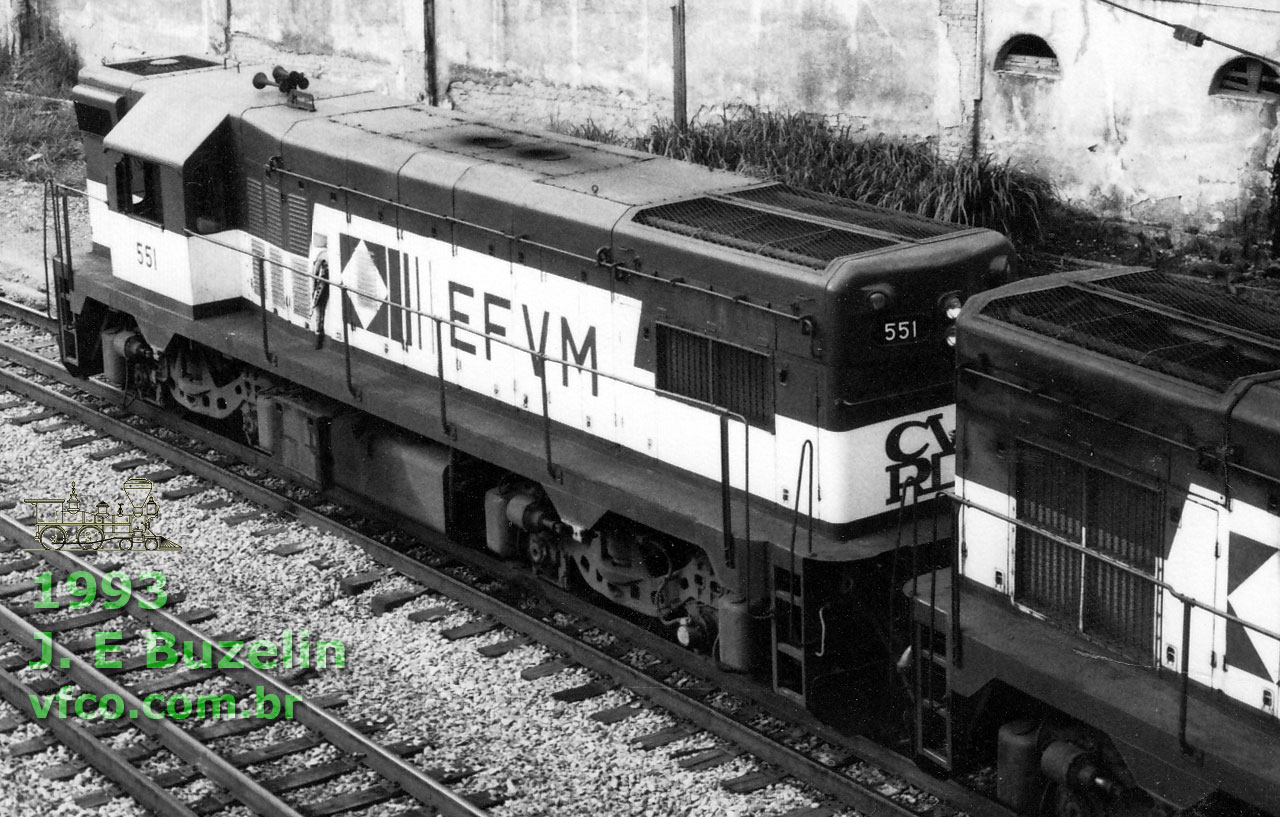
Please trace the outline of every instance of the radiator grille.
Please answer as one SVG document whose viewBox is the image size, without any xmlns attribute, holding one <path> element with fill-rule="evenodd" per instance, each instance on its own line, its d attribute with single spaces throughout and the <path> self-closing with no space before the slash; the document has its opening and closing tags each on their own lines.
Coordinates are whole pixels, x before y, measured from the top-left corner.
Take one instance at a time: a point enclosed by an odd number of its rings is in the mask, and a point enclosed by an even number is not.
<svg viewBox="0 0 1280 817">
<path fill-rule="evenodd" d="M 772 426 L 769 358 L 765 355 L 664 325 L 657 325 L 657 363 L 656 384 L 659 389 L 720 406 L 742 415 L 753 425 Z"/>
<path fill-rule="evenodd" d="M 265 212 L 265 220 L 262 237 L 272 244 L 279 247 L 284 245 L 284 230 L 281 197 L 278 187 L 271 184 L 265 184 L 263 197 Z"/>
<path fill-rule="evenodd" d="M 305 257 L 309 254 L 311 238 L 311 210 L 308 200 L 303 196 L 296 194 L 287 194 L 287 243 L 286 247 L 291 253 Z"/>
<path fill-rule="evenodd" d="M 735 346 L 712 342 L 713 360 L 712 371 L 713 401 L 743 415 L 752 424 L 767 424 L 771 418 L 772 413 L 768 404 L 769 361 L 767 357 Z"/>
<path fill-rule="evenodd" d="M 249 177 L 246 181 L 246 193 L 248 222 L 247 226 L 250 233 L 260 238 L 265 238 L 265 217 L 263 199 L 263 185 L 260 180 Z M 259 255 L 261 250 L 255 250 Z"/>
<path fill-rule="evenodd" d="M 992 301 L 984 310 L 984 315 L 1046 336 L 1219 391 L 1225 391 L 1241 377 L 1280 369 L 1280 350 L 1236 337 L 1230 332 L 1193 317 L 1176 318 L 1138 304 L 1127 303 L 1098 292 L 1067 286 L 1015 295 Z"/>
<path fill-rule="evenodd" d="M 310 318 L 312 311 L 312 280 L 309 278 L 304 256 L 304 260 L 297 264 L 295 268 L 290 270 L 292 282 L 292 310 L 294 314 L 303 318 Z"/>
<path fill-rule="evenodd" d="M 1018 518 L 1068 540 L 1082 543 L 1087 548 L 1154 576 L 1162 536 L 1158 494 L 1148 488 L 1044 450 L 1024 444 L 1019 447 L 1016 489 Z M 1103 642 L 1144 664 L 1151 662 L 1154 636 L 1155 590 L 1153 582 L 1044 537 L 1019 528 L 1015 546 L 1015 599 L 1052 619 Z"/>
<path fill-rule="evenodd" d="M 774 185 L 729 194 L 730 198 L 779 208 L 847 223 L 858 227 L 880 231 L 908 241 L 918 241 L 951 234 L 970 229 L 969 227 L 931 219 L 924 216 L 871 205 L 865 203 L 781 185 Z"/>
<path fill-rule="evenodd" d="M 252 258 L 251 275 L 251 291 L 255 299 L 261 299 L 262 290 L 260 283 L 260 274 L 265 278 L 264 255 L 265 250 L 263 242 L 255 238 L 251 240 L 250 245 Z"/>
<path fill-rule="evenodd" d="M 268 247 L 268 258 L 269 262 L 267 272 L 270 299 L 272 307 L 276 309 L 284 308 L 286 302 L 285 298 L 284 271 L 282 264 L 282 252 L 274 245 Z"/>
<path fill-rule="evenodd" d="M 636 223 L 688 236 L 695 239 L 733 248 L 817 270 L 824 269 L 830 261 L 844 256 L 855 255 L 895 245 L 895 241 L 861 233 L 829 227 L 812 222 L 707 197 L 645 209 L 636 215 Z"/>
<path fill-rule="evenodd" d="M 1076 622 L 1081 586 L 1081 557 L 1073 551 L 1044 537 L 1018 529 L 1015 559 L 1015 599 L 1057 620 L 1068 622 Z M 1018 518 L 1072 541 L 1079 541 L 1082 527 L 1081 508 L 1082 503 L 1080 474 L 1074 464 L 1056 457 L 1040 456 L 1037 449 L 1019 450 L 1019 469 L 1016 493 Z"/>
</svg>

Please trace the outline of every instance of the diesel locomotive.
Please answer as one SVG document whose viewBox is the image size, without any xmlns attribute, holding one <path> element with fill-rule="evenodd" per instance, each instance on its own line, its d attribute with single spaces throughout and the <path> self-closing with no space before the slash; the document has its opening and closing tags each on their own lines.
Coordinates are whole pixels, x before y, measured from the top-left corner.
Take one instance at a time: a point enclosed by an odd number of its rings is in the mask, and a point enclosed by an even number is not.
<svg viewBox="0 0 1280 817">
<path fill-rule="evenodd" d="M 998 233 L 954 225 L 566 136 L 503 127 L 426 105 L 314 83 L 287 69 L 257 74 L 183 55 L 87 67 L 72 95 L 85 146 L 92 252 L 75 256 L 62 236 L 53 266 L 64 364 L 76 375 L 104 377 L 140 398 L 199 415 L 270 455 L 275 466 L 318 487 L 357 495 L 510 558 L 522 558 L 545 579 L 588 589 L 817 712 L 840 706 L 895 654 L 885 609 L 901 577 L 902 549 L 949 540 L 950 513 L 919 520 L 917 502 L 953 485 L 954 323 L 965 298 L 1010 278 L 1013 250 Z M 904 533 L 908 516 L 931 540 Z"/>
<path fill-rule="evenodd" d="M 1280 724 L 1276 702 L 1280 677 L 1280 310 L 1274 296 L 1170 277 L 1148 270 L 1111 268 L 1030 279 L 982 294 L 968 302 L 959 322 L 956 444 L 958 525 L 953 569 L 921 575 L 915 585 L 916 747 L 920 755 L 946 768 L 996 761 L 999 799 L 1020 812 L 1077 815 L 1172 813 L 1211 798 L 1232 814 L 1250 813 L 1240 803 L 1280 814 Z"/>
<path fill-rule="evenodd" d="M 74 255 L 62 220 L 53 265 L 63 362 L 73 374 L 106 378 L 142 399 L 187 411 L 258 448 L 284 473 L 339 495 L 356 495 L 529 566 L 547 580 L 589 589 L 826 717 L 890 685 L 895 599 L 907 599 L 916 757 L 951 771 L 994 763 L 997 798 L 1019 813 L 1067 816 L 1168 813 L 1217 797 L 1280 814 L 1280 740 L 1280 320 L 1275 304 L 1141 270 L 1086 271 L 1011 283 L 1011 246 L 1000 236 L 564 136 L 514 129 L 383 95 L 315 86 L 283 68 L 260 76 L 192 56 L 89 67 L 73 93 L 86 153 L 92 252 Z"/>
</svg>

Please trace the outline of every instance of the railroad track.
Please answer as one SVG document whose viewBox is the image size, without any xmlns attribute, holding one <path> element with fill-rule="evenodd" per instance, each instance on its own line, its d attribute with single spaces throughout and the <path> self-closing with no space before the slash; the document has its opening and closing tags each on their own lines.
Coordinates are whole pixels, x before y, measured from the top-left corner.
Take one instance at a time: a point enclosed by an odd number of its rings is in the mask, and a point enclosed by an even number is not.
<svg viewBox="0 0 1280 817">
<path fill-rule="evenodd" d="M 563 701 L 588 701 L 615 685 L 730 744 L 733 749 L 711 748 L 684 758 L 687 768 L 713 768 L 743 751 L 755 756 L 766 769 L 726 783 L 729 788 L 748 792 L 788 776 L 815 790 L 839 805 L 874 815 L 963 812 L 1004 817 L 1008 811 L 958 784 L 935 779 L 901 756 L 869 740 L 841 734 L 812 718 L 808 713 L 631 622 L 532 577 L 526 570 L 446 539 L 435 531 L 401 522 L 372 534 L 346 524 L 353 513 L 335 509 L 335 504 L 373 515 L 377 512 L 342 492 L 276 491 L 260 485 L 260 475 L 270 464 L 257 452 L 135 401 L 128 410 L 144 421 L 164 424 L 177 435 L 196 442 L 187 449 L 157 438 L 108 411 L 127 402 L 113 386 L 70 378 L 56 362 L 56 348 L 40 337 L 51 321 L 0 301 L 0 312 L 30 325 L 0 331 L 0 355 L 12 362 L 0 371 L 0 386 L 22 395 L 277 513 L 352 541 L 386 569 L 410 579 L 415 586 L 375 597 L 374 609 L 390 609 L 426 592 L 440 593 L 473 610 L 474 621 L 457 629 L 459 638 L 506 627 L 513 636 L 488 649 L 494 656 L 530 640 L 551 648 L 563 657 L 526 671 L 526 677 L 538 677 L 577 663 L 607 679 L 567 691 Z M 890 797 L 877 789 L 887 775 L 897 780 L 893 788 L 923 792 L 940 804 L 922 808 L 918 798 Z M 654 747 L 689 735 L 687 727 L 644 736 Z M 356 593 L 374 585 L 385 573 L 349 577 L 347 589 Z M 624 719 L 640 710 L 634 705 L 595 713 L 604 722 Z M 525 611 L 510 602 L 531 595 L 541 600 Z M 214 462 L 222 457 L 240 464 L 226 468 Z"/>
<path fill-rule="evenodd" d="M 329 711 L 342 700 L 308 695 L 297 683 L 307 675 L 306 669 L 281 678 L 243 661 L 228 661 L 224 643 L 253 638 L 239 634 L 208 635 L 194 625 L 213 615 L 205 609 L 175 616 L 156 601 L 129 592 L 124 606 L 68 616 L 43 615 L 38 602 L 0 604 L 0 628 L 13 643 L 40 647 L 53 675 L 28 684 L 14 674 L 26 664 L 24 655 L 8 660 L 0 669 L 0 695 L 107 776 L 142 805 L 164 815 L 213 814 L 236 801 L 271 817 L 324 817 L 406 796 L 447 816 L 480 817 L 487 812 L 440 781 L 450 777 L 445 771 L 424 771 L 403 760 L 423 748 L 421 743 L 402 742 L 385 747 L 371 737 L 386 721 L 347 721 Z M 209 668 L 182 669 L 138 682 L 124 683 L 124 675 L 153 668 L 146 652 L 122 659 L 103 655 L 99 638 L 65 639 L 65 635 L 81 629 L 106 625 L 120 630 L 119 645 L 140 639 L 125 621 L 174 636 L 178 643 L 192 645 L 192 655 L 211 655 Z M 154 695 L 179 693 L 217 678 L 224 691 L 204 694 L 200 702 L 215 701 L 228 707 L 211 725 L 185 729 L 178 725 L 186 715 L 169 711 L 176 719 L 153 716 Z M 283 719 L 286 706 L 291 720 L 304 726 L 309 734 L 233 755 L 217 750 L 217 740 L 250 733 Z M 254 766 L 311 751 L 324 742 L 342 752 L 341 758 L 294 774 L 259 780 L 249 772 Z M 289 803 L 285 795 L 365 770 L 374 770 L 381 782 L 304 806 Z M 105 590 L 108 570 L 117 568 L 61 551 L 38 551 L 52 574 L 90 576 L 94 586 Z M 81 729 L 71 718 L 48 716 L 55 703 L 89 695 L 103 712 L 111 700 L 113 717 Z M 169 790 L 204 777 L 235 795 L 209 796 L 191 806 Z M 134 764 L 164 749 L 185 764 L 176 770 L 153 778 Z M 0 513 L 0 533 L 10 543 L 36 543 L 34 532 L 8 515 Z M 134 728 L 150 739 L 122 756 L 104 739 Z M 0 585 L 0 597 L 10 599 L 38 591 L 37 581 L 29 579 Z M 82 799 L 82 805 L 105 804 L 115 793 L 106 790 Z M 25 560 L 0 566 L 0 574 L 29 563 Z M 46 742 L 37 739 L 18 751 L 41 749 Z M 79 770 L 73 766 L 51 774 L 73 776 Z M 35 711 L 44 699 L 44 717 Z"/>
</svg>

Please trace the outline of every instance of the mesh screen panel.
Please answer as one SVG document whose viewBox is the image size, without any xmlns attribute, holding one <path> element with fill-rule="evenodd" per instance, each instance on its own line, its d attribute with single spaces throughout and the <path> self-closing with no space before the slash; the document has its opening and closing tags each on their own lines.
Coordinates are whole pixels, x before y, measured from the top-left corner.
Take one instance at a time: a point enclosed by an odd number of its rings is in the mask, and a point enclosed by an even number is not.
<svg viewBox="0 0 1280 817">
<path fill-rule="evenodd" d="M 1247 290 L 1235 295 L 1227 293 L 1221 286 L 1182 278 L 1173 278 L 1156 271 L 1148 271 L 1091 282 L 1094 286 L 1130 295 L 1163 306 L 1280 341 L 1280 293 Z"/>
<path fill-rule="evenodd" d="M 825 218 L 887 233 L 905 240 L 929 239 L 970 229 L 965 226 L 930 219 L 926 217 L 823 194 L 796 189 L 785 185 L 777 185 L 728 194 L 730 198 L 776 207 Z"/>
<path fill-rule="evenodd" d="M 689 236 L 696 239 L 734 248 L 819 270 L 836 258 L 858 254 L 895 245 L 894 241 L 851 231 L 832 228 L 800 219 L 750 208 L 711 198 L 701 198 L 645 209 L 634 218 L 637 223 Z"/>
<path fill-rule="evenodd" d="M 1097 292 L 1069 287 L 1013 295 L 993 301 L 984 310 L 984 315 L 1025 329 L 1219 391 L 1225 391 L 1241 377 L 1280 369 L 1280 350 L 1238 339 L 1210 324 L 1171 317 L 1138 304 L 1127 304 Z"/>
<path fill-rule="evenodd" d="M 107 67 L 128 72 L 136 75 L 147 76 L 216 66 L 218 63 L 196 57 L 184 55 L 169 57 L 147 58 L 111 64 Z"/>
</svg>

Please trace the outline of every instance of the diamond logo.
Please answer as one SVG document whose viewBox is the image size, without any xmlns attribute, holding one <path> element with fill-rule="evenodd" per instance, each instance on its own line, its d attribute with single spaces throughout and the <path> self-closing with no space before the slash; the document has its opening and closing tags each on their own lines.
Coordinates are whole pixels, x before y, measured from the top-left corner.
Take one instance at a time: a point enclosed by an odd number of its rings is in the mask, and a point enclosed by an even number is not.
<svg viewBox="0 0 1280 817">
<path fill-rule="evenodd" d="M 362 239 L 354 249 L 350 258 L 344 266 L 340 278 L 341 283 L 348 287 L 356 316 L 362 326 L 366 328 L 372 323 L 384 305 L 384 301 L 388 298 L 389 291 L 366 243 Z"/>
</svg>

